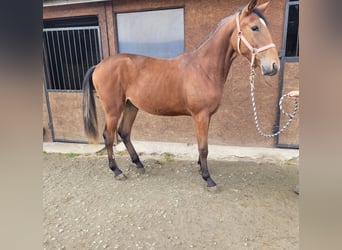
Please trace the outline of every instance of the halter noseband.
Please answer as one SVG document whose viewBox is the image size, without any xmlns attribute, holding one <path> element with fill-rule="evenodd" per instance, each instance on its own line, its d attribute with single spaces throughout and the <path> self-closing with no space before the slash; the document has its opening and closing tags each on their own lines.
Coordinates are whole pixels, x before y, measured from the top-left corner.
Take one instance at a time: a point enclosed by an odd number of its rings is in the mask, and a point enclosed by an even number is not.
<svg viewBox="0 0 342 250">
<path fill-rule="evenodd" d="M 253 68 L 255 59 L 256 54 L 267 49 L 275 47 L 275 44 L 273 43 L 263 46 L 259 48 L 253 48 L 249 42 L 247 40 L 243 34 L 240 28 L 239 17 L 240 13 L 239 11 L 236 15 L 237 33 L 238 31 L 237 47 L 238 53 L 241 54 L 240 47 L 240 41 L 242 40 L 243 42 L 248 48 L 251 52 L 252 55 L 251 60 L 251 65 Z"/>
</svg>

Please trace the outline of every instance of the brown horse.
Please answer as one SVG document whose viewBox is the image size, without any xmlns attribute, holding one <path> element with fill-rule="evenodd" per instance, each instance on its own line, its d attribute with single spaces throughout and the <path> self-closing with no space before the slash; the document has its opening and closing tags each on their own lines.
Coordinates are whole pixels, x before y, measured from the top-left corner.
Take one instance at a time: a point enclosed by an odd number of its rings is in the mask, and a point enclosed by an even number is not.
<svg viewBox="0 0 342 250">
<path fill-rule="evenodd" d="M 131 142 L 130 138 L 132 125 L 140 108 L 150 114 L 171 116 L 182 115 L 192 116 L 198 144 L 200 172 L 208 187 L 215 188 L 216 184 L 210 176 L 207 165 L 208 145 L 208 130 L 211 117 L 218 109 L 222 95 L 224 85 L 231 65 L 234 59 L 240 54 L 250 60 L 252 65 L 259 66 L 263 75 L 275 75 L 279 68 L 279 61 L 278 54 L 267 27 L 267 23 L 263 13 L 270 2 L 257 6 L 257 0 L 252 0 L 246 6 L 234 14 L 223 19 L 205 41 L 198 48 L 191 52 L 182 54 L 172 59 L 159 59 L 145 56 L 128 54 L 120 54 L 106 58 L 88 70 L 85 76 L 83 84 L 83 114 L 85 131 L 90 141 L 94 142 L 99 140 L 95 103 L 91 84 L 93 85 L 101 101 L 105 114 L 106 121 L 103 136 L 108 155 L 109 166 L 118 180 L 127 178 L 118 167 L 114 158 L 113 149 L 114 136 L 118 121 L 122 117 L 118 132 L 139 172 L 144 173 L 144 168 Z"/>
</svg>

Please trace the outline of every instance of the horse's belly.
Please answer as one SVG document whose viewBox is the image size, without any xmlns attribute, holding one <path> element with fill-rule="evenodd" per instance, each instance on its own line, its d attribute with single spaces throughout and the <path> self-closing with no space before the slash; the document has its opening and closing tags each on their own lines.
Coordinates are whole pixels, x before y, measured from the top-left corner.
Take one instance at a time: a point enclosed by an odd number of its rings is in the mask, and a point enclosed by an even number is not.
<svg viewBox="0 0 342 250">
<path fill-rule="evenodd" d="M 182 102 L 173 100 L 173 101 L 165 99 L 159 97 L 155 98 L 149 97 L 151 98 L 146 98 L 138 97 L 140 98 L 130 97 L 128 95 L 127 99 L 129 99 L 137 108 L 142 110 L 148 113 L 156 115 L 172 116 L 183 115 L 190 115 L 190 113 Z"/>
</svg>

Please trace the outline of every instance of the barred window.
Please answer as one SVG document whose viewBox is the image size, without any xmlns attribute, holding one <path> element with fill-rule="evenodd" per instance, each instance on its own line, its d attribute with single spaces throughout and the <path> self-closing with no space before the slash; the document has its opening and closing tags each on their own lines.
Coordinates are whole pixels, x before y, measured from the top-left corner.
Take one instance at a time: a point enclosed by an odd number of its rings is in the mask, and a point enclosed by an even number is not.
<svg viewBox="0 0 342 250">
<path fill-rule="evenodd" d="M 88 68 L 98 63 L 102 58 L 99 27 L 98 28 L 97 18 L 89 17 L 84 18 L 73 18 L 54 20 L 50 20 L 44 21 L 43 39 L 44 57 L 44 63 L 48 90 L 69 91 L 74 90 L 78 91 L 82 89 L 82 85 L 83 77 Z"/>
</svg>

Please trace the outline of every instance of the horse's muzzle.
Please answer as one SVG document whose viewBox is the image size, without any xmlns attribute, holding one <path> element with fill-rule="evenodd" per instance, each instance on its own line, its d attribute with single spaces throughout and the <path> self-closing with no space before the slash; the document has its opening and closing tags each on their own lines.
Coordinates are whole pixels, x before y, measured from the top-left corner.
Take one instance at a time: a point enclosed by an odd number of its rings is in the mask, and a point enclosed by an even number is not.
<svg viewBox="0 0 342 250">
<path fill-rule="evenodd" d="M 262 75 L 266 75 L 271 76 L 275 75 L 279 70 L 280 68 L 280 66 L 275 62 L 270 65 L 266 66 L 262 65 L 261 67 Z"/>
</svg>

